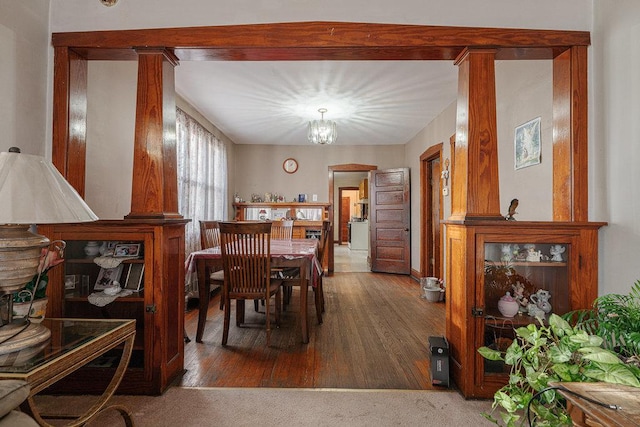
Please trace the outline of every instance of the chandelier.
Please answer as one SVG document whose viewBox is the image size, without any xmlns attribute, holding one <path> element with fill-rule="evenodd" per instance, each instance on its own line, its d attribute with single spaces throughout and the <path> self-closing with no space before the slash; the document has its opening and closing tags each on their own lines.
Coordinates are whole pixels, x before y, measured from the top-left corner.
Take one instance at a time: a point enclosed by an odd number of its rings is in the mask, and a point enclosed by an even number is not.
<svg viewBox="0 0 640 427">
<path fill-rule="evenodd" d="M 317 111 L 321 113 L 321 120 L 314 120 L 309 122 L 308 131 L 308 139 L 311 143 L 320 145 L 331 144 L 335 142 L 337 138 L 337 134 L 336 123 L 330 120 L 324 120 L 324 115 L 327 111 L 327 108 L 321 108 Z"/>
</svg>

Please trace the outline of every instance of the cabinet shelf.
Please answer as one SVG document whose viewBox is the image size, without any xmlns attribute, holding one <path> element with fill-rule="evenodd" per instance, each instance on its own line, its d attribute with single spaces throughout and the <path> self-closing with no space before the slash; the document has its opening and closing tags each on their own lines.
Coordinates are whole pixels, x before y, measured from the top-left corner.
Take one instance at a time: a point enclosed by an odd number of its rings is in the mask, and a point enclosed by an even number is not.
<svg viewBox="0 0 640 427">
<path fill-rule="evenodd" d="M 65 263 L 82 264 L 95 264 L 94 259 L 95 258 L 71 258 L 69 259 L 65 259 Z M 135 263 L 144 264 L 144 259 L 140 258 L 136 259 L 128 258 L 121 261 L 123 262 L 121 263 L 126 264 Z"/>
<path fill-rule="evenodd" d="M 509 266 L 517 266 L 534 267 L 545 268 L 550 267 L 567 268 L 567 262 L 535 262 L 517 261 L 515 262 L 510 262 L 504 265 Z"/>
</svg>

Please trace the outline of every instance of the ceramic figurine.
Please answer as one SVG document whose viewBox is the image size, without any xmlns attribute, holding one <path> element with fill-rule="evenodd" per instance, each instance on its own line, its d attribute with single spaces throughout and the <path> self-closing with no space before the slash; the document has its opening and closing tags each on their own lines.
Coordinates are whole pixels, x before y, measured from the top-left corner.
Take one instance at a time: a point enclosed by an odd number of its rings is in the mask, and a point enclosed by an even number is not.
<svg viewBox="0 0 640 427">
<path fill-rule="evenodd" d="M 566 249 L 564 246 L 558 245 L 552 245 L 550 249 L 551 261 L 556 262 L 563 262 L 562 253 L 564 253 Z"/>
<path fill-rule="evenodd" d="M 541 310 L 546 314 L 550 313 L 552 311 L 552 307 L 549 301 L 551 297 L 549 291 L 543 289 L 539 289 L 535 294 L 530 295 L 530 300 Z"/>
<path fill-rule="evenodd" d="M 513 257 L 512 256 L 512 249 L 511 244 L 502 244 L 501 249 L 501 261 L 506 262 L 512 261 Z"/>
<path fill-rule="evenodd" d="M 529 303 L 527 307 L 528 313 L 529 316 L 536 317 L 544 317 L 545 314 L 543 310 L 539 308 L 538 307 L 537 305 L 533 303 Z"/>
<path fill-rule="evenodd" d="M 529 262 L 540 262 L 541 260 L 542 255 L 541 251 L 537 251 L 533 248 L 529 247 L 527 251 L 526 261 Z"/>
</svg>

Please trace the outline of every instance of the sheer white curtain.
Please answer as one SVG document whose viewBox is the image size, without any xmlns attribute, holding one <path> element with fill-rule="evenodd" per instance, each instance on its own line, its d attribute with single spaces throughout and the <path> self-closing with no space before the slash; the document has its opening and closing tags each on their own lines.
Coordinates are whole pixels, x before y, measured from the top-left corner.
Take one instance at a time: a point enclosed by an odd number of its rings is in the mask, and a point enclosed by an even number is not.
<svg viewBox="0 0 640 427">
<path fill-rule="evenodd" d="M 185 232 L 186 240 L 185 244 L 186 255 L 200 249 L 199 220 L 222 220 L 226 218 L 227 176 L 227 160 L 226 145 L 194 119 L 178 108 L 177 113 L 177 163 L 179 211 L 184 217 L 192 220 L 186 225 Z"/>
</svg>

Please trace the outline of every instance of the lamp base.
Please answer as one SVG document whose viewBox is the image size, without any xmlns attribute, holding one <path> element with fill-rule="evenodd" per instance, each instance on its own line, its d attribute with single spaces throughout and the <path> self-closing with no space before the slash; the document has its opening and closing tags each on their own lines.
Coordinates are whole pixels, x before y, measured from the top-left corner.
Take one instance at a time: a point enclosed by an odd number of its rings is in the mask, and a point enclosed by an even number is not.
<svg viewBox="0 0 640 427">
<path fill-rule="evenodd" d="M 22 322 L 15 322 L 4 325 L 0 328 L 0 366 L 4 366 L 19 365 L 35 355 L 43 349 L 47 344 L 50 338 L 51 334 L 50 330 L 41 324 Z"/>
</svg>

